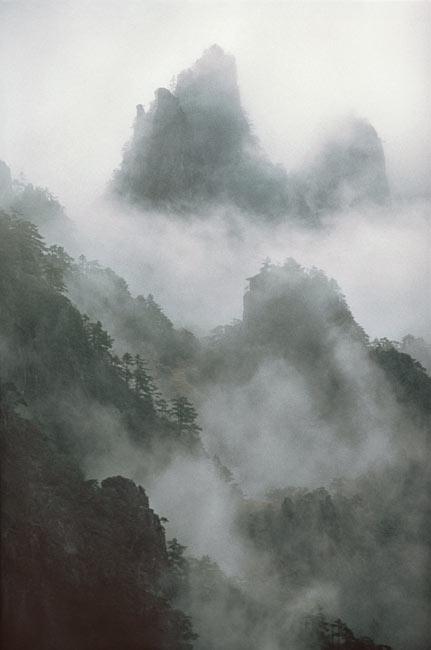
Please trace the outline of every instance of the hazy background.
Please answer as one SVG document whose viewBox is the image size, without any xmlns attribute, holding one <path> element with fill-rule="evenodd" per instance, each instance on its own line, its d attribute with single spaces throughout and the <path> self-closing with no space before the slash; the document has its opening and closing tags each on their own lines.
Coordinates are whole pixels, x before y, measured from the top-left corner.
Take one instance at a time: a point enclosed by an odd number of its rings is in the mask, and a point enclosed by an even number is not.
<svg viewBox="0 0 431 650">
<path fill-rule="evenodd" d="M 153 292 L 172 318 L 190 327 L 205 329 L 240 316 L 245 277 L 256 272 L 267 254 L 280 261 L 293 254 L 301 264 L 320 266 L 339 281 L 355 316 L 371 335 L 398 338 L 409 332 L 422 336 L 429 334 L 429 309 L 423 295 L 429 295 L 430 247 L 429 208 L 431 157 L 431 18 L 429 3 L 184 2 L 2 2 L 0 18 L 0 53 L 2 61 L 0 116 L 0 156 L 11 166 L 14 177 L 23 172 L 30 182 L 48 187 L 64 203 L 71 218 L 79 222 L 85 234 L 81 247 L 88 256 L 96 257 L 125 276 L 134 291 Z M 390 211 L 344 215 L 324 237 L 285 230 L 274 233 L 250 229 L 242 241 L 229 241 L 220 223 L 184 229 L 150 216 L 146 223 L 122 218 L 111 207 L 95 202 L 121 159 L 121 149 L 129 137 L 137 103 L 148 105 L 157 86 L 168 86 L 176 73 L 187 67 L 214 41 L 236 56 L 242 102 L 268 156 L 292 169 L 303 165 L 314 152 L 327 124 L 348 111 L 369 119 L 383 140 L 390 184 L 395 201 Z"/>
<path fill-rule="evenodd" d="M 82 2 L 71 2 L 1 2 L 1 48 L 2 68 L 0 117 L 2 126 L 1 151 L 17 175 L 21 170 L 38 184 L 47 185 L 70 207 L 77 198 L 77 188 L 93 192 L 95 181 L 101 189 L 120 159 L 121 147 L 128 138 L 136 104 L 150 102 L 155 88 L 168 85 L 175 74 L 192 63 L 213 41 L 236 55 L 243 103 L 265 148 L 273 159 L 285 163 L 288 168 L 296 166 L 307 154 L 320 121 L 350 110 L 369 118 L 384 141 L 391 183 L 394 191 L 428 192 L 427 179 L 431 164 L 430 77 L 431 28 L 429 3 L 399 3 L 208 2 Z"/>
</svg>

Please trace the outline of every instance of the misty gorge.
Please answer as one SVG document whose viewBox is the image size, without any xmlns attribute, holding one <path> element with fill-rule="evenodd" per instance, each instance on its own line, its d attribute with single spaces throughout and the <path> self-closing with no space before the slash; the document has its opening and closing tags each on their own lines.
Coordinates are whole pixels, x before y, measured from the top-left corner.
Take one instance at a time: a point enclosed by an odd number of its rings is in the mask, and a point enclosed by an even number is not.
<svg viewBox="0 0 431 650">
<path fill-rule="evenodd" d="M 424 3 L 194 3 L 1 3 L 0 34 L 5 69 L 0 166 L 1 647 L 14 650 L 429 650 L 431 634 L 430 532 L 431 336 L 430 317 L 431 257 L 428 125 L 406 123 L 406 115 L 425 115 L 431 13 Z M 381 54 L 381 43 L 392 49 L 393 59 Z"/>
</svg>

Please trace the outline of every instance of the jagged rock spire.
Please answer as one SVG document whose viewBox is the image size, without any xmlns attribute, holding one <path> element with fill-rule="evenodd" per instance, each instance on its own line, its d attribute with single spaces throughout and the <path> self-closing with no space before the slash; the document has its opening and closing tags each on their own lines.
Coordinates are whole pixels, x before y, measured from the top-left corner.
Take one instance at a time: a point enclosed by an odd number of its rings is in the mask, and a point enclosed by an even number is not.
<svg viewBox="0 0 431 650">
<path fill-rule="evenodd" d="M 212 45 L 191 67 L 178 75 L 173 93 L 163 87 L 156 90 L 155 99 L 146 113 L 139 104 L 132 139 L 126 149 L 120 169 L 114 175 L 113 188 L 116 193 L 135 203 L 148 206 L 173 209 L 178 212 L 199 211 L 207 204 L 228 204 L 248 213 L 270 219 L 288 212 L 287 175 L 267 160 L 259 149 L 241 104 L 234 57 L 217 45 Z"/>
<path fill-rule="evenodd" d="M 132 139 L 126 148 L 120 169 L 115 172 L 111 187 L 114 193 L 131 202 L 146 207 L 173 211 L 183 214 L 191 213 L 210 214 L 209 206 L 222 204 L 239 210 L 254 220 L 269 221 L 295 218 L 307 223 L 317 224 L 321 214 L 365 201 L 383 203 L 389 194 L 385 171 L 383 148 L 375 130 L 365 120 L 347 121 L 338 128 L 335 136 L 326 143 L 313 166 L 305 173 L 288 176 L 283 167 L 274 165 L 266 158 L 253 134 L 241 103 L 235 59 L 215 43 L 189 68 L 179 73 L 173 91 L 163 88 L 156 89 L 154 100 L 147 112 L 138 104 Z"/>
</svg>

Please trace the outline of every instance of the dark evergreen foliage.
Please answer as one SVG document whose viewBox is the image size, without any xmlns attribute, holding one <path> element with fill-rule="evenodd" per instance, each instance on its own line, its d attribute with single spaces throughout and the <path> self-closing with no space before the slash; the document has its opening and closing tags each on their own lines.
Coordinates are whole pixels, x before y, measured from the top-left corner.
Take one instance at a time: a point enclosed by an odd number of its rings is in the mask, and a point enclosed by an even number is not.
<svg viewBox="0 0 431 650">
<path fill-rule="evenodd" d="M 193 445 L 197 444 L 199 441 L 199 434 L 202 429 L 197 423 L 197 419 L 198 415 L 191 402 L 185 397 L 179 397 L 172 400 L 171 405 L 170 413 L 175 425 L 177 433 L 180 438 L 186 439 L 188 444 Z"/>
<path fill-rule="evenodd" d="M 72 222 L 67 217 L 64 208 L 53 194 L 46 188 L 38 187 L 22 179 L 18 180 L 12 178 L 10 168 L 0 159 L 0 209 L 15 213 L 23 220 L 29 220 L 44 232 L 49 231 L 59 235 L 71 237 L 73 230 Z"/>
<path fill-rule="evenodd" d="M 399 349 L 400 345 L 385 339 L 374 341 L 370 354 L 371 358 L 383 369 L 398 401 L 405 406 L 409 407 L 413 418 L 422 420 L 424 424 L 431 425 L 431 378 L 422 365 L 408 354 Z"/>
<path fill-rule="evenodd" d="M 198 342 L 191 332 L 183 329 L 176 329 L 157 303 L 152 295 L 132 297 L 125 281 L 108 268 L 104 268 L 94 261 L 88 261 L 84 256 L 80 256 L 78 263 L 72 264 L 65 277 L 69 296 L 81 311 L 88 314 L 92 319 L 103 322 L 115 339 L 116 349 L 120 354 L 130 352 L 144 357 L 150 361 L 152 367 L 165 374 L 175 367 L 193 359 L 199 348 Z"/>
<path fill-rule="evenodd" d="M 96 403 L 116 408 L 132 440 L 148 445 L 159 444 L 166 447 L 166 461 L 170 456 L 170 447 L 179 444 L 186 445 L 190 440 L 176 436 L 177 420 L 170 422 L 168 409 L 140 355 L 133 357 L 127 352 L 121 361 L 113 351 L 113 340 L 98 319 L 94 323 L 86 314 L 82 315 L 63 294 L 65 290 L 65 277 L 72 263 L 63 249 L 56 247 L 46 249 L 35 225 L 4 213 L 0 217 L 0 298 L 1 302 L 0 323 L 3 338 L 1 378 L 4 382 L 13 382 L 28 403 L 32 417 L 41 418 L 46 427 L 60 428 L 65 434 L 65 444 L 72 446 L 78 454 L 88 453 L 91 443 L 86 436 L 71 432 L 65 402 L 71 407 L 82 410 L 82 404 Z M 193 445 L 198 441 L 198 429 L 195 429 Z M 162 315 L 150 299 L 151 309 Z"/>
<path fill-rule="evenodd" d="M 321 610 L 316 614 L 310 614 L 303 619 L 297 641 L 299 650 L 309 650 L 313 648 L 321 650 L 392 650 L 389 645 L 376 644 L 369 637 L 357 638 L 345 623 L 339 619 L 332 621 L 325 616 Z"/>
</svg>

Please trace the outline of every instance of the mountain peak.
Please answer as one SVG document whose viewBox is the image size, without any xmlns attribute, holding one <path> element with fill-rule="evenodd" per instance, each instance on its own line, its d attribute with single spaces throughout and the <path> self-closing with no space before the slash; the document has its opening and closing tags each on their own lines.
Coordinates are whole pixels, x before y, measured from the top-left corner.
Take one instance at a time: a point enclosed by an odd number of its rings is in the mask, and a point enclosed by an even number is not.
<svg viewBox="0 0 431 650">
<path fill-rule="evenodd" d="M 225 57 L 226 55 L 223 49 L 217 43 L 213 43 L 204 53 L 203 56 L 208 55 L 210 55 L 216 57 Z"/>
<path fill-rule="evenodd" d="M 201 72 L 211 70 L 215 71 L 220 70 L 224 70 L 228 68 L 236 68 L 236 65 L 234 56 L 225 52 L 218 44 L 213 44 L 202 53 L 201 57 L 198 58 L 193 66 L 189 69 Z"/>
<path fill-rule="evenodd" d="M 382 143 L 375 129 L 368 120 L 352 116 L 348 116 L 343 119 L 339 120 L 329 132 L 326 138 L 310 175 L 312 190 L 311 194 L 318 210 L 333 210 L 358 205 L 364 202 L 369 202 L 383 205 L 388 201 L 390 193 L 386 173 L 385 157 Z"/>
<path fill-rule="evenodd" d="M 226 54 L 222 48 L 216 44 L 208 48 L 196 62 L 189 68 L 178 74 L 175 92 L 183 105 L 194 105 L 199 102 L 202 108 L 214 106 L 227 110 L 242 112 L 235 59 L 232 55 Z"/>
<path fill-rule="evenodd" d="M 133 136 L 125 152 L 121 167 L 114 175 L 113 188 L 116 193 L 135 203 L 181 212 L 200 210 L 204 204 L 228 204 L 250 214 L 270 219 L 286 213 L 288 208 L 286 175 L 264 158 L 256 142 L 241 104 L 235 59 L 215 43 L 189 68 L 179 73 L 173 92 L 164 88 L 156 89 L 154 101 L 147 112 L 138 104 Z"/>
<path fill-rule="evenodd" d="M 112 188 L 115 193 L 130 202 L 146 207 L 173 211 L 180 214 L 191 213 L 209 214 L 208 206 L 223 205 L 241 211 L 251 220 L 270 221 L 285 219 L 297 219 L 312 225 L 319 223 L 319 215 L 363 202 L 384 203 L 389 194 L 386 177 L 383 148 L 375 130 L 367 120 L 349 118 L 338 123 L 335 133 L 329 137 L 313 166 L 302 175 L 288 175 L 282 167 L 274 165 L 265 157 L 251 128 L 241 102 L 235 58 L 214 43 L 187 69 L 178 74 L 174 89 L 157 88 L 153 102 L 147 112 L 138 104 L 133 136 L 126 148 L 121 166 L 114 174 Z"/>
</svg>

